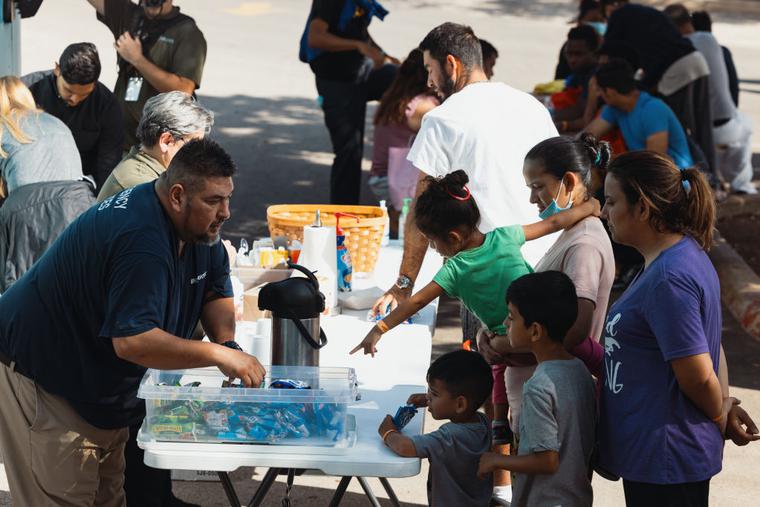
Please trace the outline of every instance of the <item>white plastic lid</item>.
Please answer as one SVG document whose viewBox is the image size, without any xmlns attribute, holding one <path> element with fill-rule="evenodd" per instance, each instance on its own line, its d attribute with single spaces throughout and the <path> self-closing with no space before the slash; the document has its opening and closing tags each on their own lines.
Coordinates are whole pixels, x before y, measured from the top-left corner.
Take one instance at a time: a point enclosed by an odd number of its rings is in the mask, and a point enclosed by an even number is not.
<svg viewBox="0 0 760 507">
<path fill-rule="evenodd" d="M 166 371 L 149 369 L 141 382 L 137 397 L 148 400 L 191 400 L 203 402 L 239 402 L 262 403 L 272 402 L 287 403 L 352 403 L 358 399 L 357 379 L 353 368 L 290 366 L 265 366 L 267 373 L 263 386 L 268 386 L 273 380 L 288 379 L 304 381 L 313 389 L 284 389 L 221 387 L 222 383 L 226 378 L 216 367 Z M 174 383 L 178 380 L 183 386 L 196 381 L 202 383 L 197 387 L 179 387 L 175 385 L 158 385 L 164 382 Z"/>
</svg>

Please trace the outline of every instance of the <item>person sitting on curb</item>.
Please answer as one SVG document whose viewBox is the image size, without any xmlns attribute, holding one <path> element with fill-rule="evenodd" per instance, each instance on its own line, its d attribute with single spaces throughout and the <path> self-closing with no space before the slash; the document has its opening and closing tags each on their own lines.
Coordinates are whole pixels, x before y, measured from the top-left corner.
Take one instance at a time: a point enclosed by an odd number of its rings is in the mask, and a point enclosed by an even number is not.
<svg viewBox="0 0 760 507">
<path fill-rule="evenodd" d="M 637 88 L 633 70 L 627 62 L 614 58 L 608 63 L 601 66 L 595 74 L 600 93 L 606 104 L 600 116 L 587 126 L 585 130 L 598 138 L 608 133 L 615 125 L 620 127 L 625 143 L 629 150 L 634 151 L 645 149 L 669 156 L 679 168 L 690 168 L 694 163 L 684 131 L 675 115 L 665 102 Z"/>
</svg>

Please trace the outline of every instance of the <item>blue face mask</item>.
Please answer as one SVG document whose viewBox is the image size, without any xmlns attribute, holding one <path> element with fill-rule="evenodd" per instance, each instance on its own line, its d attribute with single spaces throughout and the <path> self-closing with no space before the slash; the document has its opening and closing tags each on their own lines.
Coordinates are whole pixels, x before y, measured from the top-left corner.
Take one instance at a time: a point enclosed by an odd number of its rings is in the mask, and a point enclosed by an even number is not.
<svg viewBox="0 0 760 507">
<path fill-rule="evenodd" d="M 606 33 L 607 27 L 607 23 L 603 22 L 586 22 L 584 23 L 590 26 L 591 26 L 596 30 L 599 35 L 603 37 Z"/>
<path fill-rule="evenodd" d="M 558 197 L 565 183 L 562 182 L 557 194 L 557 195 L 552 201 L 544 210 L 539 213 L 539 217 L 544 220 L 562 211 L 569 210 L 572 206 L 572 201 L 570 201 L 566 207 L 560 207 L 557 202 L 556 197 Z"/>
</svg>

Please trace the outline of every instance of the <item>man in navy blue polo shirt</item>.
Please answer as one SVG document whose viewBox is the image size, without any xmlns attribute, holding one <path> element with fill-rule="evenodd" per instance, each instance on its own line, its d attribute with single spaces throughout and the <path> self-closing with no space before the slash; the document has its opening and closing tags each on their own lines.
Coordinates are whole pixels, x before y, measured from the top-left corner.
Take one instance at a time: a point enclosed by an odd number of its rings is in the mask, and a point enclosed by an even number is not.
<svg viewBox="0 0 760 507">
<path fill-rule="evenodd" d="M 171 369 L 216 366 L 226 375 L 241 379 L 246 386 L 258 386 L 266 373 L 255 357 L 222 344 L 234 339 L 235 323 L 227 253 L 219 240 L 220 227 L 229 217 L 229 200 L 233 189 L 232 176 L 236 168 L 228 154 L 212 140 L 189 141 L 174 158 L 168 170 L 157 181 L 128 189 L 91 208 L 70 225 L 40 260 L 0 298 L 0 441 L 14 505 L 124 505 L 124 449 L 129 427 L 144 418 L 144 405 L 135 395 L 146 368 Z M 187 341 L 199 319 L 212 342 Z"/>
</svg>

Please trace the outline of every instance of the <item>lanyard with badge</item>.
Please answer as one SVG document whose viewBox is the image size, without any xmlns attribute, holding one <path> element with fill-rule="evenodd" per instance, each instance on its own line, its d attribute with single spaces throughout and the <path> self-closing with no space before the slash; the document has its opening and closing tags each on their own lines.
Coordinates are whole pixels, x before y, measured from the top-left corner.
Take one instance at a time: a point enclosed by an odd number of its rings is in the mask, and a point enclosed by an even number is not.
<svg viewBox="0 0 760 507">
<path fill-rule="evenodd" d="M 145 54 L 149 51 L 155 41 L 147 29 L 145 29 L 145 18 L 141 7 L 161 7 L 165 2 L 165 0 L 141 0 L 139 10 L 136 18 L 133 22 L 133 26 L 129 33 L 140 40 Z M 124 98 L 125 102 L 137 102 L 140 97 L 140 93 L 145 79 L 139 75 L 134 75 L 128 78 Z M 124 63 L 129 66 L 126 69 L 131 73 L 136 74 L 136 69 L 120 59 L 119 64 Z"/>
<path fill-rule="evenodd" d="M 124 98 L 125 102 L 137 102 L 139 99 L 141 89 L 143 84 L 144 78 L 137 76 L 133 76 L 128 79 L 127 85 Z"/>
<path fill-rule="evenodd" d="M 133 75 L 128 78 L 124 97 L 125 102 L 137 102 L 139 99 L 144 80 L 143 76 L 137 75 L 136 69 L 122 58 L 118 56 L 118 63 L 122 72 L 127 72 Z M 140 40 L 143 45 L 147 35 L 143 29 L 145 20 L 141 8 L 133 22 L 132 27 L 129 31 L 132 36 Z"/>
</svg>

